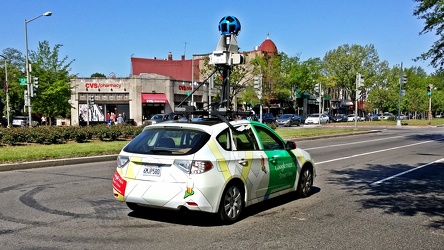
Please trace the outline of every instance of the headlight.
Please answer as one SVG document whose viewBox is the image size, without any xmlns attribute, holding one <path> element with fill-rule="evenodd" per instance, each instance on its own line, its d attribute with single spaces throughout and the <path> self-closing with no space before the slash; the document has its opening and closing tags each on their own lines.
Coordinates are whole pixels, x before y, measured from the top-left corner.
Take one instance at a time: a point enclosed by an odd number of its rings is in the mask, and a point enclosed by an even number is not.
<svg viewBox="0 0 444 250">
<path fill-rule="evenodd" d="M 118 155 L 117 160 L 117 167 L 119 168 L 123 168 L 129 161 L 129 157 L 127 156 Z"/>
</svg>

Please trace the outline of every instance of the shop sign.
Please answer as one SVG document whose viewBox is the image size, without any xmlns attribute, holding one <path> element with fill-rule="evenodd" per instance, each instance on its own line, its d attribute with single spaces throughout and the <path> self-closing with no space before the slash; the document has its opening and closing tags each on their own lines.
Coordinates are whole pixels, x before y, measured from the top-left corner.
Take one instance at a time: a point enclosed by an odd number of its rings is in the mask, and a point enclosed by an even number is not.
<svg viewBox="0 0 444 250">
<path fill-rule="evenodd" d="M 122 86 L 122 84 L 116 83 L 102 83 L 90 82 L 86 82 L 85 84 L 85 88 L 88 89 L 94 89 L 105 88 L 109 88 L 120 89 Z"/>
<path fill-rule="evenodd" d="M 178 88 L 179 90 L 184 91 L 188 91 L 192 90 L 192 86 L 186 85 L 179 85 Z"/>
</svg>

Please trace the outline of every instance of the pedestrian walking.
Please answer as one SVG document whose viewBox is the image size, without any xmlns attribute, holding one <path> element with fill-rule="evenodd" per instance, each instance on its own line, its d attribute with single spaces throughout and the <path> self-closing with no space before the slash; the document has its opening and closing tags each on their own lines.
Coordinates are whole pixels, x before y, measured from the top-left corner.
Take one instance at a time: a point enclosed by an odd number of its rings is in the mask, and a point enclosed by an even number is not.
<svg viewBox="0 0 444 250">
<path fill-rule="evenodd" d="M 117 121 L 115 122 L 119 125 L 120 125 L 124 124 L 124 120 L 122 116 L 122 114 L 118 114 Z"/>
</svg>

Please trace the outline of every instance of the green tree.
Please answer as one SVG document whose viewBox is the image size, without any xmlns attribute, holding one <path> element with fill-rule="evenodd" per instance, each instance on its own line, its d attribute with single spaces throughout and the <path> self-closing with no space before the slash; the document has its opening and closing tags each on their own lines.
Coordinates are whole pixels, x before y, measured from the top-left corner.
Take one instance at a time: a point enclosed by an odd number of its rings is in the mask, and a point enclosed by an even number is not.
<svg viewBox="0 0 444 250">
<path fill-rule="evenodd" d="M 365 80 L 364 86 L 372 86 L 374 82 L 379 80 L 377 78 L 379 71 L 388 64 L 385 62 L 380 62 L 377 52 L 373 45 L 359 46 L 361 45 L 350 45 L 346 44 L 326 53 L 323 59 L 324 64 L 325 76 L 328 77 L 328 85 L 333 88 L 342 92 L 336 98 L 340 96 L 344 98 L 348 96 L 351 100 L 355 101 L 356 79 L 356 74 L 359 73 L 363 75 Z"/>
<path fill-rule="evenodd" d="M 8 84 L 9 96 L 10 116 L 20 115 L 24 105 L 24 91 L 28 87 L 19 85 L 19 78 L 26 77 L 25 73 L 24 65 L 25 59 L 21 52 L 15 49 L 11 48 L 7 48 L 3 50 L 2 55 L 7 58 Z M 0 57 L 0 80 L 2 83 L 5 79 L 4 59 Z M 6 100 L 6 95 L 2 89 L 0 91 L 2 99 L 5 104 Z M 3 115 L 7 116 L 6 115 L 6 105 L 3 111 Z"/>
<path fill-rule="evenodd" d="M 430 63 L 433 67 L 443 69 L 444 63 L 443 53 L 444 43 L 444 38 L 443 34 L 444 30 L 444 2 L 441 0 L 414 0 L 419 3 L 415 9 L 413 14 L 419 18 L 417 19 L 422 19 L 425 21 L 425 25 L 420 34 L 424 34 L 435 31 L 435 34 L 438 38 L 427 52 L 421 54 L 416 60 L 426 60 L 431 59 L 431 63 Z"/>
<path fill-rule="evenodd" d="M 269 106 L 272 100 L 286 100 L 291 94 L 287 86 L 282 74 L 281 65 L 282 65 L 281 60 L 285 55 L 281 53 L 277 55 L 264 53 L 264 55 L 258 55 L 250 62 L 253 67 L 253 75 L 258 76 L 262 76 L 262 101 L 264 105 Z M 252 86 L 254 81 L 251 81 Z"/>
<path fill-rule="evenodd" d="M 92 78 L 106 78 L 106 75 L 105 74 L 96 72 L 97 73 L 92 74 L 91 77 Z"/>
<path fill-rule="evenodd" d="M 71 93 L 69 72 L 70 70 L 70 66 L 74 60 L 69 61 L 67 56 L 61 59 L 59 57 L 59 50 L 62 45 L 57 44 L 51 49 L 48 41 L 39 42 L 39 46 L 37 52 L 31 51 L 30 54 L 30 62 L 33 66 L 32 77 L 39 77 L 39 85 L 36 96 L 32 98 L 32 102 L 33 112 L 40 113 L 48 117 L 56 117 L 58 116 L 65 117 L 69 116 L 71 107 L 68 101 L 70 98 Z"/>
<path fill-rule="evenodd" d="M 444 72 L 443 70 L 439 70 L 430 76 L 427 80 L 427 85 L 429 84 L 433 85 L 432 94 L 432 111 L 436 114 L 444 113 Z M 424 92 L 425 91 L 425 87 L 423 87 L 422 91 Z"/>
</svg>

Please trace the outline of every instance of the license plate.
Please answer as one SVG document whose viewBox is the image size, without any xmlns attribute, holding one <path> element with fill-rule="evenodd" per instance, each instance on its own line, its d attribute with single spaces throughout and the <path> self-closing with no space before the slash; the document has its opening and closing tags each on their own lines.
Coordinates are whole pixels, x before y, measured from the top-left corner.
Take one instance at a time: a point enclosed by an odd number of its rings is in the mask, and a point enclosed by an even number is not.
<svg viewBox="0 0 444 250">
<path fill-rule="evenodd" d="M 143 166 L 143 170 L 142 174 L 145 176 L 154 176 L 158 177 L 161 176 L 161 168 L 157 166 Z"/>
</svg>

